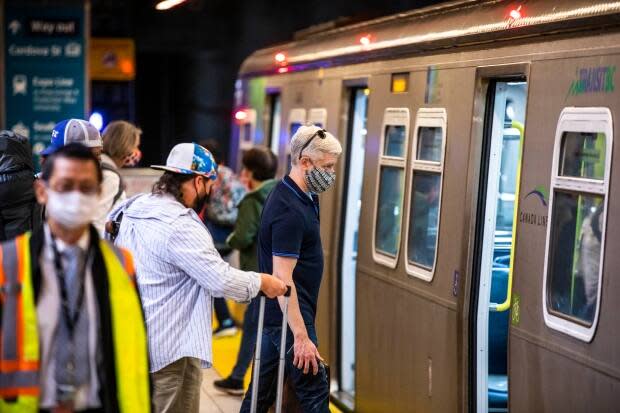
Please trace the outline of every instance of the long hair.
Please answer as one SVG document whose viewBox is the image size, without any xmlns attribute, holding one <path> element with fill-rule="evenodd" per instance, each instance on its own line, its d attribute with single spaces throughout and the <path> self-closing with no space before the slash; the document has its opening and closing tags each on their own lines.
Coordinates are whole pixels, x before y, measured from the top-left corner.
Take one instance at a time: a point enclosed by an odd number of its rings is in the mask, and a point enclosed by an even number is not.
<svg viewBox="0 0 620 413">
<path fill-rule="evenodd" d="M 169 194 L 173 196 L 178 202 L 183 203 L 183 196 L 181 186 L 186 182 L 194 178 L 195 175 L 191 174 L 180 174 L 166 171 L 153 186 L 152 193 L 160 195 Z"/>
</svg>

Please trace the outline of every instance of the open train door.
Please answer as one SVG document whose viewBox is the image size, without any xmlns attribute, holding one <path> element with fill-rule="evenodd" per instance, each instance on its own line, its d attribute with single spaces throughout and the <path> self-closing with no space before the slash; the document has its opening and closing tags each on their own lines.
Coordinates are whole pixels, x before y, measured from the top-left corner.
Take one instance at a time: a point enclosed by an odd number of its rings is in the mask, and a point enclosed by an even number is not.
<svg viewBox="0 0 620 413">
<path fill-rule="evenodd" d="M 479 72 L 480 109 L 483 122 L 480 129 L 482 138 L 478 159 L 480 163 L 474 240 L 471 302 L 469 319 L 470 323 L 470 410 L 479 413 L 508 411 L 509 368 L 508 359 L 509 315 L 514 262 L 522 146 L 524 134 L 528 89 L 525 70 L 521 67 L 507 67 L 481 77 L 489 68 Z"/>
</svg>

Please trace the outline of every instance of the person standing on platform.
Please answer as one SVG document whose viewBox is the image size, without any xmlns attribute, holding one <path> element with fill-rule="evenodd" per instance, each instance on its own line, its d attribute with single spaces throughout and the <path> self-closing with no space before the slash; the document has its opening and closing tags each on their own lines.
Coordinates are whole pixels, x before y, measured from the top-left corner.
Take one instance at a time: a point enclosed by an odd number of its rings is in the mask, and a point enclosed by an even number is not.
<svg viewBox="0 0 620 413">
<path fill-rule="evenodd" d="M 47 158 L 57 150 L 62 147 L 70 143 L 78 143 L 90 149 L 99 162 L 101 161 L 101 156 L 103 149 L 103 143 L 98 129 L 86 120 L 78 119 L 66 119 L 55 125 L 52 131 L 50 145 L 39 154 L 41 155 L 42 167 Z"/>
<path fill-rule="evenodd" d="M 240 269 L 247 271 L 259 271 L 257 255 L 257 240 L 261 214 L 265 201 L 277 182 L 275 178 L 278 164 L 277 158 L 270 149 L 263 147 L 255 147 L 245 152 L 242 159 L 243 168 L 240 173 L 240 180 L 245 184 L 249 191 L 239 204 L 238 209 L 238 217 L 233 231 L 227 239 L 227 243 L 230 247 L 240 251 Z M 247 307 L 244 316 L 242 337 L 236 363 L 230 376 L 224 379 L 215 381 L 214 385 L 216 389 L 235 395 L 240 395 L 244 393 L 243 381 L 246 373 L 251 363 L 256 340 L 257 318 L 258 314 L 257 307 L 258 300 L 254 299 Z"/>
<path fill-rule="evenodd" d="M 0 411 L 27 413 L 47 412 L 62 413 L 72 412 L 149 413 L 151 404 L 146 331 L 138 294 L 133 281 L 134 272 L 131 255 L 101 239 L 91 223 L 101 189 L 102 175 L 98 159 L 81 144 L 68 144 L 52 153 L 43 167 L 41 177 L 35 184 L 36 197 L 47 209 L 44 226 L 32 233 L 27 233 L 0 245 L 0 312 L 2 319 L 0 326 Z"/>
<path fill-rule="evenodd" d="M 112 121 L 105 129 L 103 135 L 103 153 L 101 156 L 101 164 L 103 172 L 103 180 L 101 196 L 93 224 L 103 237 L 104 232 L 104 228 L 109 212 L 117 205 L 126 199 L 125 186 L 119 171 L 119 168 L 135 166 L 139 161 L 141 157 L 141 153 L 139 149 L 140 142 L 140 138 L 142 131 L 134 125 L 125 121 Z"/>
<path fill-rule="evenodd" d="M 217 165 L 211 154 L 203 147 L 192 143 L 181 143 L 172 148 L 165 165 L 152 167 L 165 171 L 153 188 L 153 193 L 131 198 L 112 212 L 110 218 L 120 224 L 115 243 L 132 251 L 135 257 L 138 288 L 141 295 L 148 330 L 155 411 L 159 413 L 198 413 L 202 375 L 201 368 L 209 368 L 212 363 L 211 336 L 211 315 L 212 297 L 226 297 L 239 301 L 249 301 L 261 291 L 270 298 L 286 293 L 286 286 L 281 280 L 270 275 L 238 270 L 226 263 L 216 250 L 211 236 L 197 214 L 208 201 L 213 184 L 217 176 Z"/>
<path fill-rule="evenodd" d="M 260 271 L 271 272 L 293 288 L 288 308 L 288 332 L 286 342 L 287 349 L 285 370 L 289 381 L 293 385 L 298 401 L 305 412 L 329 413 L 329 386 L 326 370 L 318 351 L 315 321 L 319 291 L 323 270 L 323 255 L 320 232 L 318 195 L 332 187 L 336 180 L 335 167 L 342 150 L 341 145 L 333 135 L 315 126 L 301 126 L 291 140 L 291 171 L 273 190 L 264 206 L 258 238 L 258 257 Z M 267 300 L 265 307 L 258 400 L 258 412 L 266 412 L 273 403 L 276 395 L 276 380 L 279 358 L 283 300 Z M 241 412 L 249 412 L 252 394 L 251 386 L 242 403 Z"/>
<path fill-rule="evenodd" d="M 232 249 L 225 242 L 233 230 L 238 214 L 238 205 L 247 191 L 231 168 L 227 167 L 222 160 L 222 156 L 218 141 L 211 139 L 204 142 L 204 147 L 211 153 L 218 164 L 218 176 L 213 185 L 211 200 L 203 211 L 203 220 L 213 238 L 216 249 L 225 260 L 232 265 L 237 266 L 233 259 L 234 255 Z M 216 297 L 214 301 L 214 310 L 219 326 L 212 332 L 215 338 L 231 336 L 238 332 L 224 298 Z"/>
</svg>

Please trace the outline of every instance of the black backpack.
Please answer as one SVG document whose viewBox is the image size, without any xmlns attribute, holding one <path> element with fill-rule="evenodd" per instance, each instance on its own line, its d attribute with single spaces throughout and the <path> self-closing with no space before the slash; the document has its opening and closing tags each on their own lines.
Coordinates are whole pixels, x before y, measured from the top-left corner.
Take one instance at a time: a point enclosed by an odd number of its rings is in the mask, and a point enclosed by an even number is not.
<svg viewBox="0 0 620 413">
<path fill-rule="evenodd" d="M 42 224 L 40 207 L 36 201 L 33 185 L 35 178 L 34 164 L 32 158 L 32 150 L 28 139 L 11 131 L 3 130 L 0 134 L 0 241 L 11 239 L 23 233 L 37 228 Z"/>
</svg>

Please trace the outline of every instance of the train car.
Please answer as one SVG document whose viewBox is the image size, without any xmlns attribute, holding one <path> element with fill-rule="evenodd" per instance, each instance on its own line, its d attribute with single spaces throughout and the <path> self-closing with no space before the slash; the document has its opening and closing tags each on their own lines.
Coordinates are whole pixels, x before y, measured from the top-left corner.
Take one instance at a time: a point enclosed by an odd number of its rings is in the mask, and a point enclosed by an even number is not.
<svg viewBox="0 0 620 413">
<path fill-rule="evenodd" d="M 290 138 L 299 125 L 312 121 L 340 138 L 344 148 L 335 189 L 321 196 L 321 228 L 326 262 L 318 315 L 319 349 L 332 366 L 332 397 L 341 407 L 358 412 L 620 412 L 620 302 L 614 295 L 620 292 L 620 256 L 614 253 L 620 239 L 620 187 L 619 146 L 613 142 L 620 122 L 620 90 L 615 88 L 620 57 L 620 1 L 480 1 L 462 0 L 346 26 L 323 25 L 298 33 L 293 41 L 257 51 L 244 61 L 236 84 L 232 164 L 236 164 L 242 151 L 254 145 L 268 145 L 279 155 L 281 176 L 288 171 Z"/>
</svg>

